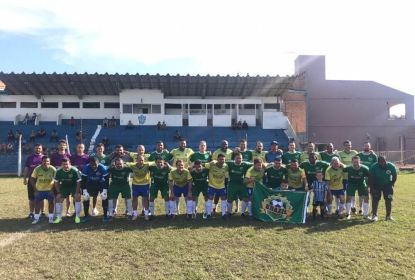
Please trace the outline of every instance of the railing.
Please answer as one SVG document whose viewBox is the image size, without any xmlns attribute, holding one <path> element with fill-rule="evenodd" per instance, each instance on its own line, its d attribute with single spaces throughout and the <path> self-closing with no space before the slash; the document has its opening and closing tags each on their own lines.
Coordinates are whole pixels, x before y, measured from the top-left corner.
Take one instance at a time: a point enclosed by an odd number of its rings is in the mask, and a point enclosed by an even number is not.
<svg viewBox="0 0 415 280">
<path fill-rule="evenodd" d="M 287 127 L 286 131 L 285 131 L 288 137 L 288 138 L 293 139 L 295 140 L 293 141 L 295 141 L 297 145 L 299 145 L 300 139 L 298 139 L 298 137 L 291 124 L 288 117 L 286 117 L 287 123 Z"/>
<path fill-rule="evenodd" d="M 415 150 L 404 150 L 400 151 L 381 151 L 377 152 L 378 155 L 382 155 L 385 156 L 388 161 L 390 161 L 403 164 L 414 164 L 415 162 Z"/>
</svg>

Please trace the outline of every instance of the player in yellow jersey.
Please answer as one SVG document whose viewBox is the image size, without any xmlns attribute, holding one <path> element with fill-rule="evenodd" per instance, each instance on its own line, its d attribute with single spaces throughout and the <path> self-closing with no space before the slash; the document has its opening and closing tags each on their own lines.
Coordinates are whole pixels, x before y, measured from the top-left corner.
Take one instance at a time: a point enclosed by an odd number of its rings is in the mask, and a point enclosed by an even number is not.
<svg viewBox="0 0 415 280">
<path fill-rule="evenodd" d="M 228 148 L 228 144 L 229 145 L 227 140 L 222 140 L 220 148 L 215 151 L 212 155 L 212 160 L 217 160 L 219 154 L 221 154 L 225 155 L 225 161 L 228 161 L 232 159 L 232 155 L 233 151 L 232 150 Z"/>
<path fill-rule="evenodd" d="M 316 159 L 319 160 L 321 160 L 321 157 L 319 153 L 315 151 L 315 144 L 312 142 L 308 142 L 307 145 L 306 151 L 302 152 L 300 156 L 300 164 L 304 162 L 308 161 L 309 157 L 310 154 L 313 153 L 316 155 Z"/>
<path fill-rule="evenodd" d="M 49 223 L 53 223 L 54 211 L 54 195 L 52 191 L 52 187 L 54 186 L 54 178 L 56 171 L 55 167 L 51 166 L 50 162 L 50 158 L 47 156 L 42 156 L 42 164 L 36 167 L 33 171 L 30 180 L 34 190 L 35 208 L 34 220 L 33 220 L 32 224 L 38 224 L 40 216 L 40 212 L 42 204 L 41 202 L 45 199 L 47 199 L 49 203 Z"/>
<path fill-rule="evenodd" d="M 148 161 L 150 154 L 146 154 L 145 151 L 145 146 L 143 145 L 138 145 L 137 148 L 137 152 L 127 152 L 133 160 L 135 162 L 136 162 L 139 155 L 143 156 L 145 161 Z"/>
<path fill-rule="evenodd" d="M 184 161 L 179 158 L 176 162 L 176 168 L 171 171 L 168 176 L 169 183 L 170 211 L 170 216 L 173 217 L 177 214 L 176 205 L 176 201 L 179 201 L 180 197 L 183 195 L 186 201 L 187 213 L 187 218 L 191 218 L 193 211 L 192 188 L 192 178 L 189 170 L 184 168 Z"/>
<path fill-rule="evenodd" d="M 191 148 L 187 148 L 187 143 L 186 139 L 181 138 L 179 143 L 179 147 L 174 149 L 170 151 L 170 155 L 172 162 L 172 166 L 176 166 L 176 163 L 178 159 L 182 160 L 186 169 L 189 167 L 190 163 L 190 157 L 194 152 Z"/>
<path fill-rule="evenodd" d="M 264 147 L 262 142 L 261 141 L 257 141 L 255 150 L 252 150 L 252 159 L 259 158 L 263 161 L 262 162 L 266 163 L 266 156 L 267 152 L 263 150 Z"/>
<path fill-rule="evenodd" d="M 250 217 L 252 216 L 252 196 L 254 187 L 256 182 L 262 182 L 264 175 L 265 172 L 262 159 L 260 158 L 255 158 L 254 161 L 254 165 L 248 169 L 245 175 L 244 182 L 247 188 L 247 190 L 248 196 L 244 198 L 244 200 L 242 203 L 242 216 L 244 216 L 246 211 L 246 208 L 248 208 L 248 212 Z"/>
<path fill-rule="evenodd" d="M 339 158 L 335 157 L 331 160 L 330 168 L 329 166 L 325 173 L 325 179 L 327 182 L 329 191 L 327 205 L 329 215 L 331 214 L 333 197 L 337 198 L 336 203 L 337 207 L 337 214 L 339 218 L 343 218 L 342 212 L 343 212 L 345 204 L 345 191 L 343 187 L 343 180 L 345 177 L 343 170 L 344 165 L 340 162 Z"/>
<path fill-rule="evenodd" d="M 205 206 L 206 214 L 205 218 L 209 219 L 211 217 L 212 209 L 213 198 L 215 195 L 221 198 L 221 206 L 222 218 L 226 218 L 226 211 L 227 205 L 226 194 L 225 181 L 229 176 L 228 167 L 225 163 L 225 154 L 219 154 L 216 161 L 214 161 L 205 164 L 205 168 L 209 170 L 208 181 L 208 199 Z"/>
</svg>

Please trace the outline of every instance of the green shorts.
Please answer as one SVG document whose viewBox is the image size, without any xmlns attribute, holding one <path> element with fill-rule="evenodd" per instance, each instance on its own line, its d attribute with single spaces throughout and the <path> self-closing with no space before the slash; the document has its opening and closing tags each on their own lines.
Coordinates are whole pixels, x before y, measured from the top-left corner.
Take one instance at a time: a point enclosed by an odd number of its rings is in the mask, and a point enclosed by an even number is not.
<svg viewBox="0 0 415 280">
<path fill-rule="evenodd" d="M 238 199 L 239 198 L 240 200 L 244 199 L 248 197 L 248 189 L 243 183 L 239 184 L 238 183 L 234 184 L 230 182 L 228 186 L 228 192 L 227 197 L 229 201 L 233 201 Z"/>
<path fill-rule="evenodd" d="M 72 187 L 61 187 L 60 190 L 61 196 L 62 198 L 66 198 L 70 196 L 74 196 L 76 192 L 76 186 Z"/>
<path fill-rule="evenodd" d="M 208 184 L 206 184 L 202 186 L 200 185 L 193 185 L 192 188 L 192 197 L 194 198 L 198 198 L 201 192 L 205 198 L 206 196 L 207 198 L 207 194 Z"/>
<path fill-rule="evenodd" d="M 157 198 L 159 190 L 161 195 L 161 196 L 163 199 L 167 199 L 169 196 L 169 189 L 168 185 L 160 186 L 153 184 L 150 187 L 150 197 L 153 198 Z"/>
<path fill-rule="evenodd" d="M 117 199 L 121 192 L 122 198 L 127 199 L 131 198 L 131 189 L 130 185 L 110 185 L 108 191 L 108 199 Z"/>
<path fill-rule="evenodd" d="M 354 197 L 357 190 L 359 196 L 368 196 L 368 188 L 365 186 L 361 185 L 357 186 L 355 185 L 351 185 L 349 184 L 346 190 L 346 195 Z"/>
</svg>

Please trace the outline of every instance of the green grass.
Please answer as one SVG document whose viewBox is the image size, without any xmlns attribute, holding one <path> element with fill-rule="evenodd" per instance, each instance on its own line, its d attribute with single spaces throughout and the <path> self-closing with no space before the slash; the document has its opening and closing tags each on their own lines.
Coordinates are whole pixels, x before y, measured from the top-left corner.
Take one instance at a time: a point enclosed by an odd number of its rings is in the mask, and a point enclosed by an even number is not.
<svg viewBox="0 0 415 280">
<path fill-rule="evenodd" d="M 415 274 L 415 201 L 415 174 L 401 174 L 398 179 L 393 212 L 396 221 L 372 223 L 364 221 L 358 216 L 349 221 L 332 219 L 307 223 L 300 226 L 264 223 L 235 216 L 226 222 L 220 219 L 187 221 L 182 217 L 169 222 L 162 216 L 148 223 L 141 219 L 135 222 L 129 222 L 122 217 L 116 219 L 113 223 L 103 226 L 100 218 L 93 219 L 89 224 L 75 225 L 70 218 L 58 225 L 48 225 L 45 219 L 40 226 L 32 226 L 26 218 L 27 210 L 26 191 L 21 179 L 0 178 L 0 279 L 167 279 L 346 279 L 413 279 Z M 157 204 L 158 213 L 163 213 L 163 203 L 158 199 Z M 379 214 L 382 219 L 385 213 L 382 200 Z"/>
</svg>

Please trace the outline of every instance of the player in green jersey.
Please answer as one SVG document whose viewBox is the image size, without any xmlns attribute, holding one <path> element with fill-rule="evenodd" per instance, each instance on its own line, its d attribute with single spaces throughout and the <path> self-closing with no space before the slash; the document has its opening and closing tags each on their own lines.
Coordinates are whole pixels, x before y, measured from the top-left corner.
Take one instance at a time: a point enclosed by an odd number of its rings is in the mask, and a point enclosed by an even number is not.
<svg viewBox="0 0 415 280">
<path fill-rule="evenodd" d="M 197 159 L 198 160 L 203 164 L 211 161 L 211 155 L 210 151 L 207 151 L 207 145 L 206 141 L 202 140 L 199 144 L 199 151 L 191 155 L 190 158 L 191 165 L 193 165 Z"/>
<path fill-rule="evenodd" d="M 286 183 L 287 170 L 286 168 L 282 166 L 282 160 L 280 157 L 276 157 L 274 160 L 273 164 L 267 168 L 266 168 L 264 177 L 265 185 L 269 188 L 273 190 L 280 190 L 282 186 L 284 186 Z"/>
<path fill-rule="evenodd" d="M 282 159 L 282 163 L 286 165 L 290 164 L 291 161 L 295 159 L 295 160 L 299 161 L 300 159 L 301 153 L 297 151 L 296 150 L 296 145 L 294 141 L 290 141 L 288 145 L 288 151 L 283 154 Z"/>
<path fill-rule="evenodd" d="M 361 161 L 361 164 L 366 165 L 369 169 L 373 164 L 377 163 L 377 156 L 375 152 L 371 149 L 371 145 L 370 142 L 365 142 L 363 147 L 363 151 L 359 152 L 358 155 Z"/>
<path fill-rule="evenodd" d="M 243 139 L 241 139 L 239 143 L 239 147 L 235 148 L 235 149 L 232 155 L 232 159 L 234 159 L 235 155 L 236 154 L 238 153 L 242 155 L 242 161 L 247 162 L 252 162 L 253 158 L 252 157 L 252 151 L 247 149 L 247 140 Z"/>
<path fill-rule="evenodd" d="M 151 181 L 150 192 L 150 197 L 149 208 L 152 218 L 155 214 L 155 204 L 154 202 L 158 195 L 159 190 L 161 195 L 164 200 L 165 210 L 165 214 L 167 218 L 169 214 L 169 196 L 168 175 L 171 170 L 171 168 L 165 161 L 162 156 L 158 156 L 155 160 L 156 162 L 156 166 L 150 166 Z"/>
<path fill-rule="evenodd" d="M 156 144 L 156 150 L 149 155 L 148 161 L 156 161 L 157 158 L 160 157 L 165 161 L 169 161 L 171 158 L 170 159 L 170 154 L 168 150 L 164 148 L 164 143 L 161 141 L 157 141 Z"/>
<path fill-rule="evenodd" d="M 194 217 L 196 216 L 197 212 L 198 199 L 201 193 L 202 193 L 205 203 L 206 204 L 208 197 L 207 193 L 208 187 L 208 179 L 209 171 L 202 166 L 202 161 L 198 159 L 194 161 L 193 168 L 191 171 L 192 181 L 193 184 L 192 187 L 193 212 Z M 206 213 L 206 209 L 205 212 L 203 213 Z"/>
<path fill-rule="evenodd" d="M 126 166 L 121 158 L 115 158 L 114 165 L 109 168 L 109 172 L 110 182 L 108 190 L 108 204 L 109 220 L 111 221 L 114 215 L 114 205 L 118 198 L 120 193 L 122 197 L 126 202 L 126 212 L 128 219 L 132 219 L 132 209 L 131 188 L 129 183 L 130 175 L 133 171 L 130 167 Z"/>
<path fill-rule="evenodd" d="M 333 157 L 339 157 L 338 153 L 335 149 L 334 151 L 334 146 L 332 143 L 328 143 L 326 146 L 326 150 L 325 150 L 322 152 L 320 152 L 321 160 L 327 162 L 329 165 Z"/>
<path fill-rule="evenodd" d="M 324 174 L 326 170 L 329 166 L 329 164 L 323 161 L 319 160 L 317 160 L 317 155 L 313 152 L 312 151 L 309 155 L 309 159 L 307 161 L 303 162 L 300 164 L 300 168 L 304 170 L 307 178 L 308 186 L 312 186 L 310 185 L 317 179 L 315 175 L 317 171 L 323 172 L 321 173 Z"/>
<path fill-rule="evenodd" d="M 367 187 L 366 180 L 369 174 L 369 168 L 366 166 L 361 164 L 359 156 L 354 156 L 352 159 L 352 165 L 345 168 L 345 172 L 347 173 L 348 185 L 346 192 L 347 195 L 346 200 L 346 215 L 347 219 L 351 219 L 351 199 L 355 197 L 356 190 L 358 192 L 359 198 L 363 203 L 363 216 L 366 220 L 368 218 L 369 204 L 368 192 Z"/>
<path fill-rule="evenodd" d="M 234 161 L 227 161 L 226 163 L 228 167 L 229 177 L 228 189 L 227 198 L 227 202 L 228 216 L 231 216 L 232 212 L 232 205 L 234 200 L 238 204 L 238 199 L 243 201 L 242 204 L 244 205 L 246 203 L 244 200 L 247 198 L 248 194 L 247 189 L 244 183 L 244 178 L 247 171 L 253 164 L 249 162 L 242 161 L 242 155 L 239 153 L 234 153 Z"/>
<path fill-rule="evenodd" d="M 358 152 L 357 151 L 352 149 L 352 142 L 349 140 L 345 140 L 343 143 L 343 150 L 338 153 L 340 161 L 346 166 L 348 166 L 352 164 L 352 158 L 358 154 Z M 355 198 L 353 197 L 351 201 L 352 206 L 352 210 L 351 210 L 354 214 L 356 211 L 355 202 Z M 343 183 L 344 185 L 344 189 L 347 189 L 347 178 L 346 177 Z"/>
<path fill-rule="evenodd" d="M 65 157 L 62 161 L 62 166 L 57 171 L 54 178 L 56 194 L 55 197 L 55 204 L 56 202 L 55 211 L 56 218 L 53 223 L 60 223 L 62 220 L 62 204 L 63 200 L 71 196 L 75 202 L 75 223 L 80 223 L 81 201 L 81 197 L 80 193 L 81 183 L 82 179 L 79 171 L 76 167 L 72 166 L 70 160 Z"/>
</svg>

